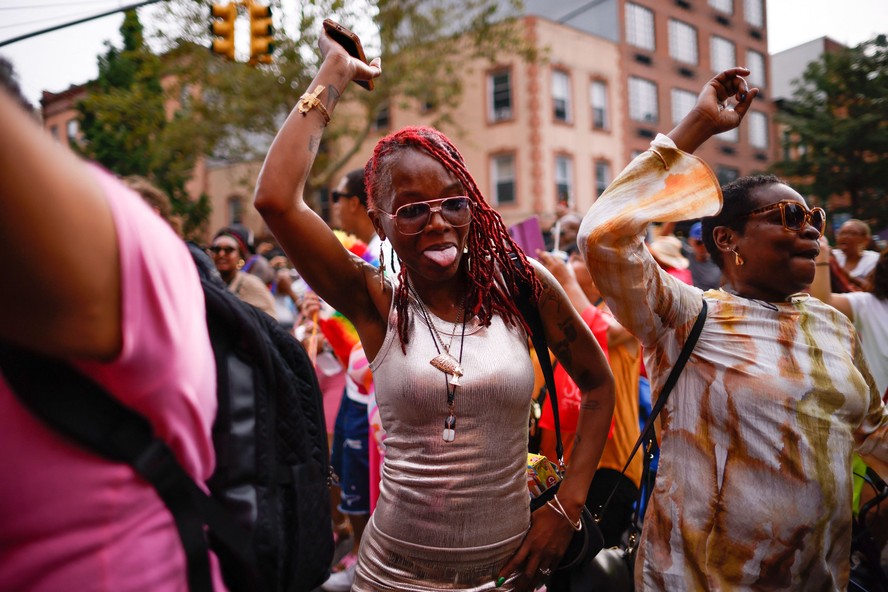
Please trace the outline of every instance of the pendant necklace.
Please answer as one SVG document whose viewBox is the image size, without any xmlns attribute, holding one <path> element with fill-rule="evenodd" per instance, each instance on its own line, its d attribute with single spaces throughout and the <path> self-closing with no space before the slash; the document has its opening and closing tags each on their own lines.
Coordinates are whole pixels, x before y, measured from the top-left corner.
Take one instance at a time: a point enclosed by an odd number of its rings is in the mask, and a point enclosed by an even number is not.
<svg viewBox="0 0 888 592">
<path fill-rule="evenodd" d="M 466 321 L 464 308 L 465 302 L 461 302 L 458 312 L 458 316 L 451 333 L 449 343 L 445 345 L 428 311 L 416 291 L 408 284 L 409 288 L 413 295 L 428 327 L 438 354 L 428 363 L 445 374 L 445 385 L 447 396 L 448 411 L 449 415 L 445 420 L 442 438 L 447 442 L 454 442 L 456 421 L 454 405 L 456 389 L 461 386 L 459 378 L 463 376 L 463 371 L 461 363 L 464 342 Z M 462 324 L 459 359 L 454 358 L 450 352 L 459 324 Z"/>
</svg>

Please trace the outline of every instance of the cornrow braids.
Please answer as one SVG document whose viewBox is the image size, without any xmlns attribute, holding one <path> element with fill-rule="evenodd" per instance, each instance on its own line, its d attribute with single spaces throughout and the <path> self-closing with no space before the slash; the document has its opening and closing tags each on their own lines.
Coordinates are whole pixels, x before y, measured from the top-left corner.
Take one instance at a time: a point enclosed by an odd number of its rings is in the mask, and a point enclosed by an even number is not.
<svg viewBox="0 0 888 592">
<path fill-rule="evenodd" d="M 391 170 L 398 160 L 399 155 L 407 150 L 419 150 L 433 157 L 458 179 L 472 203 L 472 222 L 467 239 L 468 257 L 466 268 L 469 284 L 465 308 L 478 316 L 482 325 L 488 326 L 494 314 L 499 314 L 507 324 L 521 326 L 530 334 L 530 330 L 514 303 L 519 283 L 532 286 L 532 297 L 535 303 L 540 297 L 542 286 L 527 258 L 511 237 L 500 215 L 487 203 L 467 168 L 464 159 L 449 139 L 440 131 L 427 127 L 408 127 L 380 139 L 364 170 L 369 206 L 374 208 L 382 197 L 392 194 Z M 409 296 L 406 278 L 406 267 L 402 267 L 399 273 L 400 282 L 394 296 L 398 319 L 398 330 L 402 351 L 406 352 L 408 337 L 408 318 Z"/>
</svg>

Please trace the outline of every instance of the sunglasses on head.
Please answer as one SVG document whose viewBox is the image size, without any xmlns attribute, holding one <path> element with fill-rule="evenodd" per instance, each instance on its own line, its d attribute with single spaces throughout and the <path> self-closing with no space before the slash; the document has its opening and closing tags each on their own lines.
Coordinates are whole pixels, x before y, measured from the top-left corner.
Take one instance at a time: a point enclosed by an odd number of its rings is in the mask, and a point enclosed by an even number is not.
<svg viewBox="0 0 888 592">
<path fill-rule="evenodd" d="M 399 207 L 393 214 L 377 208 L 377 211 L 393 219 L 396 227 L 402 234 L 409 235 L 418 234 L 423 231 L 430 219 L 433 212 L 439 212 L 446 222 L 457 228 L 467 226 L 472 220 L 471 200 L 465 196 L 456 196 L 442 199 L 416 202 Z M 434 207 L 430 204 L 439 204 Z"/>
<path fill-rule="evenodd" d="M 821 234 L 825 231 L 826 213 L 822 208 L 816 207 L 809 210 L 802 204 L 798 202 L 790 200 L 785 200 L 757 209 L 753 210 L 740 217 L 746 217 L 778 209 L 780 210 L 783 228 L 788 231 L 795 232 L 801 232 L 808 222 Z"/>
<path fill-rule="evenodd" d="M 237 249 L 236 247 L 219 245 L 212 245 L 209 250 L 215 254 L 220 254 L 227 255 L 235 252 Z"/>
</svg>

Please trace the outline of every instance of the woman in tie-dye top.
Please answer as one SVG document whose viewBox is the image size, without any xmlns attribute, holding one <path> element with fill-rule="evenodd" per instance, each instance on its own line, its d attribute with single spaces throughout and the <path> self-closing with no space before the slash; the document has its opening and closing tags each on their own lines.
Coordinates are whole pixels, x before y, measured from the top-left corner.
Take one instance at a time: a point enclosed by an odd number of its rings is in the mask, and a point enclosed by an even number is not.
<svg viewBox="0 0 888 592">
<path fill-rule="evenodd" d="M 749 70 L 734 67 L 708 82 L 690 114 L 667 136 L 657 136 L 650 150 L 635 159 L 586 214 L 578 239 L 593 278 L 618 320 L 642 341 L 654 393 L 659 392 L 705 299 L 710 309 L 701 337 L 660 418 L 661 459 L 636 565 L 637 590 L 844 590 L 848 585 L 851 526 L 851 456 L 856 449 L 883 477 L 888 471 L 888 414 L 880 401 L 851 324 L 839 312 L 800 292 L 813 280 L 823 213 L 809 211 L 800 195 L 775 178 L 742 180 L 725 188 L 724 206 L 716 178 L 704 163 L 690 154 L 710 136 L 737 127 L 757 93 L 742 80 Z M 651 221 L 678 221 L 702 216 L 706 246 L 730 283 L 721 289 L 702 292 L 662 272 L 643 244 L 645 229 Z"/>
</svg>

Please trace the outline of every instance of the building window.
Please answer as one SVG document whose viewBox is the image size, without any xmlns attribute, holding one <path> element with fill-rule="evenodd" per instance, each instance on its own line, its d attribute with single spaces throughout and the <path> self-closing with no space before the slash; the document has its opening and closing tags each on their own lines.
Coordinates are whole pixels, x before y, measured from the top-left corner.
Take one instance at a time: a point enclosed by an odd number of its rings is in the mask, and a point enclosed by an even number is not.
<svg viewBox="0 0 888 592">
<path fill-rule="evenodd" d="M 713 36 L 711 39 L 711 67 L 714 72 L 722 72 L 737 65 L 735 47 L 734 43 L 721 37 Z"/>
<path fill-rule="evenodd" d="M 768 149 L 768 124 L 767 117 L 764 113 L 753 111 L 748 112 L 749 120 L 749 141 L 751 146 L 761 149 Z"/>
<path fill-rule="evenodd" d="M 690 64 L 698 64 L 698 54 L 697 33 L 696 28 L 681 21 L 673 19 L 669 19 L 669 49 L 670 55 L 673 59 Z"/>
<path fill-rule="evenodd" d="M 228 224 L 243 223 L 243 200 L 238 196 L 230 196 L 227 201 L 227 212 Z"/>
<path fill-rule="evenodd" d="M 79 121 L 75 118 L 71 118 L 66 123 L 66 136 L 69 143 L 78 141 L 79 127 Z"/>
<path fill-rule="evenodd" d="M 556 121 L 565 122 L 569 122 L 571 118 L 570 85 L 570 79 L 566 72 L 559 70 L 552 70 L 552 88 L 553 114 Z"/>
<path fill-rule="evenodd" d="M 673 88 L 671 91 L 671 112 L 673 125 L 677 124 L 682 119 L 692 110 L 696 103 L 697 95 L 686 90 Z"/>
<path fill-rule="evenodd" d="M 610 163 L 605 160 L 596 160 L 594 163 L 594 179 L 596 196 L 600 196 L 607 188 L 612 180 Z"/>
<path fill-rule="evenodd" d="M 52 125 L 49 130 L 51 135 L 55 140 L 59 140 L 59 129 L 57 125 Z"/>
<path fill-rule="evenodd" d="M 736 168 L 721 166 L 716 166 L 716 176 L 721 186 L 731 182 L 735 180 L 739 177 L 739 172 Z"/>
<path fill-rule="evenodd" d="M 746 55 L 746 66 L 750 71 L 747 81 L 751 87 L 758 87 L 763 88 L 767 86 L 766 80 L 765 59 L 762 53 L 752 50 L 747 50 Z"/>
<path fill-rule="evenodd" d="M 592 109 L 592 120 L 593 128 L 602 130 L 608 128 L 608 90 L 607 83 L 599 80 L 591 81 L 590 90 L 590 101 Z"/>
<path fill-rule="evenodd" d="M 555 157 L 555 178 L 556 202 L 565 202 L 569 204 L 573 204 L 573 161 L 571 157 L 566 155 L 560 155 Z"/>
<path fill-rule="evenodd" d="M 717 139 L 728 142 L 737 143 L 739 140 L 739 128 L 733 128 L 733 129 L 714 135 Z"/>
<path fill-rule="evenodd" d="M 512 108 L 511 89 L 510 72 L 507 70 L 496 72 L 488 75 L 489 109 L 489 120 L 495 122 L 510 119 L 512 118 Z"/>
<path fill-rule="evenodd" d="M 764 19 L 763 4 L 762 0 L 744 0 L 744 15 L 746 22 L 755 27 L 763 27 L 764 23 Z"/>
<path fill-rule="evenodd" d="M 492 157 L 491 162 L 491 175 L 492 185 L 491 189 L 494 200 L 494 204 L 506 204 L 516 202 L 515 173 L 515 158 L 513 154 L 503 154 Z"/>
<path fill-rule="evenodd" d="M 631 45 L 644 49 L 653 51 L 655 49 L 654 16 L 653 11 L 647 8 L 631 3 L 627 3 L 625 7 L 626 29 L 626 41 Z"/>
<path fill-rule="evenodd" d="M 391 123 L 390 118 L 390 109 L 388 103 L 380 105 L 378 109 L 372 125 L 372 131 L 378 131 L 387 130 L 390 126 Z"/>
<path fill-rule="evenodd" d="M 638 121 L 654 123 L 658 121 L 658 112 L 657 87 L 655 83 L 641 78 L 633 77 L 629 77 L 629 110 L 631 119 Z"/>
<path fill-rule="evenodd" d="M 708 4 L 717 10 L 727 14 L 733 14 L 733 0 L 708 0 Z"/>
</svg>

